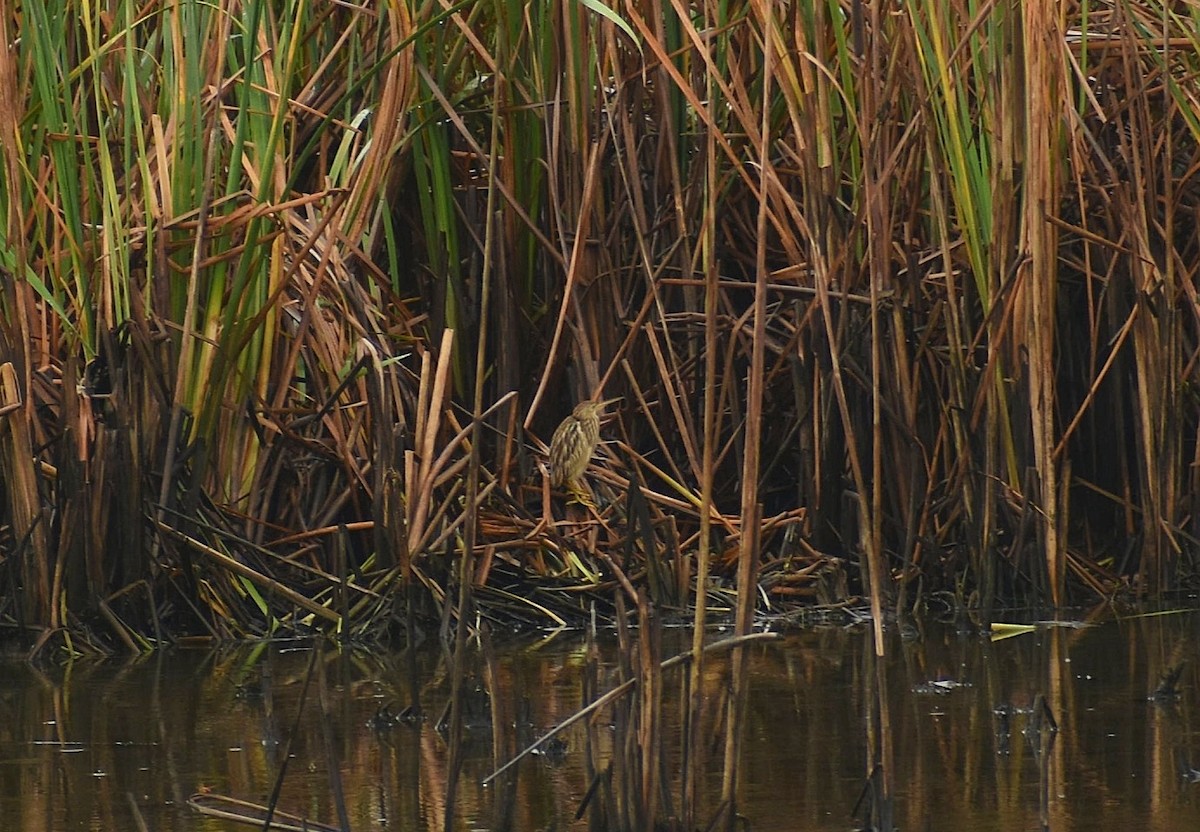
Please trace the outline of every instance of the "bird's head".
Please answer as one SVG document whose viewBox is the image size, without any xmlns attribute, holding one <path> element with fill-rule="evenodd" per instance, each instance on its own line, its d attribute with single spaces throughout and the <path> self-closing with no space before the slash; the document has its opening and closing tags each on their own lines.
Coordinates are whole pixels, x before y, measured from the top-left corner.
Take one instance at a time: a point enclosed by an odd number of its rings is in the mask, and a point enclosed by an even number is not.
<svg viewBox="0 0 1200 832">
<path fill-rule="evenodd" d="M 579 404 L 573 409 L 573 416 L 578 419 L 587 419 L 594 418 L 603 413 L 605 407 L 609 404 L 619 401 L 620 397 L 598 401 L 586 401 Z"/>
</svg>

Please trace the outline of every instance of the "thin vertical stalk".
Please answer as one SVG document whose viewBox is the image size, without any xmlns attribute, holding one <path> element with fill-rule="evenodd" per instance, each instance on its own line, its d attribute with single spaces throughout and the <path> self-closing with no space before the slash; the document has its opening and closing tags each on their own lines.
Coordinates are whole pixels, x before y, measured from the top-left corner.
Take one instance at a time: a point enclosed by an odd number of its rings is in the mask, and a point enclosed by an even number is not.
<svg viewBox="0 0 1200 832">
<path fill-rule="evenodd" d="M 755 4 L 763 41 L 763 59 L 760 140 L 757 149 L 761 173 L 756 231 L 757 235 L 751 357 L 747 388 L 743 462 L 741 480 L 741 535 L 738 559 L 735 635 L 750 633 L 757 597 L 757 573 L 760 537 L 759 523 L 761 514 L 758 483 L 760 468 L 764 383 L 768 270 L 766 261 L 769 200 L 774 175 L 771 160 L 771 138 L 773 134 L 770 121 L 772 84 L 775 61 L 776 22 L 769 3 L 760 2 Z M 734 650 L 730 663 L 731 691 L 728 708 L 722 798 L 727 828 L 732 831 L 737 825 L 736 799 L 739 757 L 746 698 L 749 690 L 746 648 L 740 647 Z"/>
<path fill-rule="evenodd" d="M 1025 59 L 1025 183 L 1021 227 L 1021 251 L 1025 256 L 1018 273 L 1030 327 L 1027 342 L 1029 354 L 1029 409 L 1041 511 L 1039 518 L 1042 528 L 1051 598 L 1056 607 L 1065 601 L 1065 543 L 1060 534 L 1058 464 L 1054 457 L 1055 386 L 1053 350 L 1057 264 L 1057 234 L 1050 220 L 1058 199 L 1058 189 L 1052 156 L 1058 146 L 1059 100 L 1059 77 L 1054 61 L 1062 40 L 1057 26 L 1058 4 L 1049 0 L 1037 0 L 1023 4 Z"/>
<path fill-rule="evenodd" d="M 491 293 L 492 263 L 496 224 L 493 219 L 497 189 L 495 183 L 500 142 L 498 109 L 503 96 L 504 79 L 502 75 L 498 80 L 493 105 L 488 182 L 484 224 L 484 246 L 480 279 L 481 287 L 478 336 L 473 391 L 472 420 L 469 436 L 470 446 L 466 483 L 465 510 L 462 551 L 459 563 L 458 612 L 456 624 L 452 684 L 455 694 L 452 698 L 450 755 L 445 820 L 445 829 L 453 829 L 457 786 L 462 764 L 462 689 L 474 580 L 474 554 L 477 542 L 481 439 L 480 423 L 483 417 L 483 399 L 487 367 L 487 346 Z"/>
<path fill-rule="evenodd" d="M 209 127 L 205 156 L 205 174 L 199 209 L 197 230 L 193 247 L 193 256 L 177 364 L 161 484 L 158 499 L 157 521 L 160 526 L 165 520 L 164 513 L 169 505 L 171 490 L 176 484 L 174 469 L 176 453 L 181 437 L 183 415 L 187 390 L 187 379 L 193 364 L 193 353 L 197 341 L 196 320 L 200 282 L 199 276 L 204 253 L 209 207 L 211 202 L 216 152 L 215 120 Z M 159 545 L 160 537 L 155 535 L 155 548 Z"/>
<path fill-rule="evenodd" d="M 891 234 L 887 226 L 886 192 L 882 183 L 885 148 L 880 137 L 885 128 L 878 116 L 879 106 L 877 85 L 867 78 L 862 85 L 863 129 L 870 131 L 863 143 L 865 150 L 863 185 L 866 208 L 867 253 L 869 266 L 872 463 L 869 523 L 864 530 L 869 572 L 870 605 L 875 626 L 875 649 L 877 657 L 885 655 L 881 624 L 884 613 L 884 591 L 888 584 L 882 552 L 883 474 L 882 457 L 884 441 L 881 422 L 881 401 L 884 390 L 881 370 L 883 361 L 880 325 L 881 284 L 888 278 Z M 884 75 L 880 8 L 878 4 L 871 4 L 866 34 L 870 37 L 869 53 L 860 55 L 862 65 L 869 68 L 870 75 L 877 78 Z M 860 501 L 867 498 L 860 492 Z"/>
<path fill-rule="evenodd" d="M 692 643 L 692 661 L 688 688 L 690 696 L 686 714 L 683 797 L 683 828 L 695 829 L 699 798 L 699 779 L 704 766 L 701 717 L 704 703 L 704 644 L 707 614 L 707 596 L 712 544 L 712 509 L 715 460 L 718 344 L 718 306 L 719 292 L 716 245 L 717 199 L 720 183 L 718 179 L 716 142 L 711 125 L 716 117 L 715 94 L 712 71 L 705 71 L 706 100 L 710 109 L 710 124 L 705 131 L 705 205 L 700 238 L 705 283 L 704 300 L 704 388 L 698 546 L 696 567 Z M 712 2 L 705 2 L 705 28 L 711 31 Z"/>
</svg>

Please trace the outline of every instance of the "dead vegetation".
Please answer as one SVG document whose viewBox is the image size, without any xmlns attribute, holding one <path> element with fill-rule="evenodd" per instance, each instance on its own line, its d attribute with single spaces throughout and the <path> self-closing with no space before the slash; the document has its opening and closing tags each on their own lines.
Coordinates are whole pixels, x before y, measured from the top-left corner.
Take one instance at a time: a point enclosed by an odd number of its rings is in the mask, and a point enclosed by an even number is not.
<svg viewBox="0 0 1200 832">
<path fill-rule="evenodd" d="M 1197 66 L 1197 4 L 1063 4 L 622 4 L 606 16 L 579 4 L 426 4 L 120 3 L 106 11 L 68 1 L 5 11 L 0 76 L 4 200 L 0 200 L 0 526 L 0 617 L 38 641 L 69 630 L 73 649 L 140 649 L 191 634 L 230 638 L 299 629 L 375 639 L 418 621 L 447 628 L 464 608 L 505 625 L 578 626 L 620 588 L 682 615 L 741 614 L 870 598 L 876 620 L 947 590 L 963 605 L 1048 602 L 1127 591 L 1154 594 L 1195 583 L 1197 464 Z M 597 507 L 567 506 L 547 485 L 542 441 L 579 400 L 621 396 L 589 475 Z"/>
</svg>

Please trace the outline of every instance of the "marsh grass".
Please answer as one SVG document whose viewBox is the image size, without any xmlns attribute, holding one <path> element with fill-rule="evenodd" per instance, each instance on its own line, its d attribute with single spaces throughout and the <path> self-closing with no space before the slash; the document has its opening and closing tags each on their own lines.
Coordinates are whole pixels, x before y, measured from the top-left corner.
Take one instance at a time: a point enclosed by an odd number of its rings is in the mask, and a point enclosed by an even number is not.
<svg viewBox="0 0 1200 832">
<path fill-rule="evenodd" d="M 965 607 L 1161 592 L 1195 583 L 1197 303 L 1197 6 L 1180 4 L 808 3 L 396 2 L 375 6 L 274 1 L 95 5 L 53 0 L 8 9 L 1 58 L 0 343 L 3 558 L 0 615 L 38 635 L 72 632 L 71 649 L 137 649 L 195 632 L 224 638 L 316 629 L 369 640 L 416 619 L 578 624 L 625 579 L 657 605 L 739 617 L 867 597 L 877 620 L 941 596 Z M 566 509 L 545 485 L 541 442 L 578 400 L 623 396 L 590 475 L 599 509 Z"/>
</svg>

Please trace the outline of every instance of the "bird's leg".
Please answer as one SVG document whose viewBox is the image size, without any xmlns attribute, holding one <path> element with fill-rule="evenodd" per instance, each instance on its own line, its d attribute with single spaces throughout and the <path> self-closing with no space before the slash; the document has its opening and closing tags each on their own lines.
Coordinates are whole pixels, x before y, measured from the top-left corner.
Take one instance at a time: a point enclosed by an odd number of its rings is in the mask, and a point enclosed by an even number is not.
<svg viewBox="0 0 1200 832">
<path fill-rule="evenodd" d="M 570 496 L 568 500 L 568 504 L 576 504 L 591 508 L 596 508 L 596 504 L 584 485 L 576 482 L 567 483 L 567 489 Z"/>
</svg>

